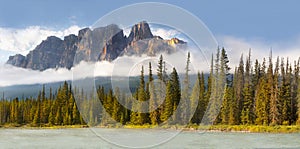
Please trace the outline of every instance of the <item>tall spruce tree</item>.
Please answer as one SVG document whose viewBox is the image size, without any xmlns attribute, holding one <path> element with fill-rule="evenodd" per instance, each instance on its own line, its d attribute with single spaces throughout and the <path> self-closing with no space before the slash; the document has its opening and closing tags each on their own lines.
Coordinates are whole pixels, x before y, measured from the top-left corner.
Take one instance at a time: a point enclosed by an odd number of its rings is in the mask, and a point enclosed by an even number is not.
<svg viewBox="0 0 300 149">
<path fill-rule="evenodd" d="M 251 66 L 251 51 L 250 49 L 246 62 L 245 72 L 244 77 L 244 84 L 242 93 L 243 95 L 243 105 L 241 113 L 241 120 L 242 124 L 252 124 L 254 120 L 254 109 L 253 111 L 254 103 L 253 98 L 254 98 L 252 93 L 253 93 L 252 83 Z"/>
<path fill-rule="evenodd" d="M 170 81 L 172 85 L 172 89 L 173 91 L 172 95 L 173 105 L 172 113 L 173 115 L 173 119 L 174 123 L 178 123 L 180 119 L 180 115 L 181 111 L 179 110 L 182 110 L 178 107 L 181 99 L 181 89 L 179 77 L 176 69 L 174 67 L 173 70 L 170 76 Z"/>
<path fill-rule="evenodd" d="M 138 101 L 143 102 L 147 100 L 146 97 L 145 87 L 144 74 L 144 67 L 142 66 L 140 78 L 140 84 L 138 90 Z M 144 112 L 138 112 L 137 115 L 137 124 L 142 125 L 146 123 L 148 123 L 148 119 L 149 115 L 148 117 L 149 114 Z M 144 109 L 149 109 L 149 107 L 145 107 L 148 105 L 144 104 L 140 104 L 142 103 L 138 104 L 139 111 L 142 111 Z"/>
<path fill-rule="evenodd" d="M 154 80 L 152 72 L 152 66 L 150 61 L 149 63 L 149 75 L 148 82 L 149 98 L 149 109 L 150 113 L 149 115 L 151 124 L 153 125 L 157 125 L 159 122 L 159 111 L 157 107 L 157 96 L 155 91 L 155 87 Z"/>
<path fill-rule="evenodd" d="M 171 119 L 171 115 L 173 114 L 173 103 L 174 105 L 173 97 L 174 99 L 173 94 L 173 88 L 171 80 L 169 80 L 167 84 L 166 93 L 166 97 L 163 110 L 161 117 L 162 122 L 166 122 L 170 117 Z"/>
<path fill-rule="evenodd" d="M 219 101 L 217 102 L 222 102 L 222 105 L 218 105 L 221 109 L 219 116 L 219 122 L 226 123 L 226 124 L 228 123 L 229 107 L 229 101 L 231 97 L 230 96 L 230 89 L 229 89 L 232 85 L 232 80 L 228 77 L 230 77 L 230 73 L 229 72 L 231 68 L 229 66 L 229 61 L 225 48 L 223 47 L 221 51 L 220 60 L 220 69 L 219 73 L 217 86 L 220 93 L 217 94 L 220 94 Z"/>
<path fill-rule="evenodd" d="M 185 70 L 185 74 L 183 84 L 183 88 L 181 96 L 181 100 L 180 102 L 182 103 L 180 108 L 181 114 L 181 123 L 185 123 L 189 121 L 190 117 L 190 100 L 190 80 L 189 76 L 190 68 L 190 53 L 188 52 L 186 64 Z"/>
<path fill-rule="evenodd" d="M 299 125 L 300 125 L 300 87 L 298 87 L 297 94 L 297 119 L 296 124 Z M 298 81 L 298 85 L 300 86 L 300 78 Z"/>
<path fill-rule="evenodd" d="M 239 65 L 237 69 L 236 75 L 233 77 L 235 77 L 234 92 L 234 97 L 235 101 L 233 103 L 237 104 L 236 105 L 233 109 L 233 113 L 235 114 L 234 119 L 235 117 L 234 123 L 236 124 L 240 124 L 241 120 L 240 120 L 242 108 L 243 98 L 242 90 L 244 85 L 244 67 L 243 54 L 240 59 Z"/>
<path fill-rule="evenodd" d="M 277 57 L 277 60 L 275 66 L 273 78 L 273 82 L 271 91 L 270 104 L 270 111 L 269 115 L 270 119 L 270 124 L 273 125 L 278 125 L 279 123 L 279 110 L 278 110 L 279 86 L 278 81 L 279 83 L 279 63 L 280 65 L 279 57 Z"/>
<path fill-rule="evenodd" d="M 196 81 L 193 87 L 191 95 L 191 109 L 190 113 L 194 113 L 194 114 L 191 120 L 191 123 L 200 123 L 198 122 L 202 120 L 198 120 L 200 119 L 200 111 L 198 107 L 199 104 L 198 104 L 200 101 L 199 96 L 200 98 L 200 88 L 201 82 L 200 84 L 201 78 L 200 73 L 198 72 Z"/>
</svg>

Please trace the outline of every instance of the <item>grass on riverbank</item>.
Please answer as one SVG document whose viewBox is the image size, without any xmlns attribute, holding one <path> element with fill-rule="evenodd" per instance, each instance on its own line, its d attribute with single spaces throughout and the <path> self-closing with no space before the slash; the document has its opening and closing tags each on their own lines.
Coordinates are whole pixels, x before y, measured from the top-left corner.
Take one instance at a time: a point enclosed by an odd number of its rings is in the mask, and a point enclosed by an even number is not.
<svg viewBox="0 0 300 149">
<path fill-rule="evenodd" d="M 230 132 L 238 131 L 239 132 L 244 132 L 261 133 L 297 133 L 295 132 L 300 133 L 300 126 L 298 125 L 288 125 L 290 126 L 282 125 L 269 126 L 257 125 L 214 125 L 210 127 L 209 130 L 221 131 Z M 201 129 L 201 126 L 200 127 Z"/>
<path fill-rule="evenodd" d="M 300 125 L 277 125 L 273 126 L 253 125 L 213 125 L 209 126 L 205 125 L 194 125 L 192 124 L 187 126 L 181 125 L 165 125 L 161 126 L 153 125 L 145 124 L 147 125 L 129 125 L 131 124 L 124 125 L 120 125 L 116 124 L 116 125 L 111 124 L 111 125 L 102 126 L 98 126 L 96 127 L 103 128 L 116 128 L 137 129 L 150 129 L 154 128 L 165 129 L 177 130 L 190 131 L 198 131 L 196 130 L 205 131 L 211 131 L 232 132 L 241 132 L 262 133 L 300 133 Z M 36 126 L 28 124 L 27 125 L 13 124 L 5 124 L 0 126 L 0 128 L 21 128 L 27 129 L 25 128 L 32 129 L 54 129 L 73 128 L 86 128 L 89 126 L 85 125 L 46 125 Z"/>
<path fill-rule="evenodd" d="M 16 128 L 21 129 L 56 129 L 71 128 L 88 128 L 88 126 L 86 125 L 47 125 L 49 124 L 37 126 L 29 124 L 24 125 L 18 124 L 3 124 L 5 125 L 0 125 L 0 128 L 8 128 L 12 129 Z"/>
<path fill-rule="evenodd" d="M 196 130 L 205 131 L 212 131 L 231 132 L 242 132 L 261 133 L 300 133 L 300 126 L 298 125 L 288 125 L 290 126 L 282 125 L 271 126 L 255 125 L 214 125 L 210 126 L 200 125 L 190 125 L 186 126 L 176 125 L 166 125 L 161 128 L 163 129 L 171 129 L 189 131 L 198 131 Z M 140 126 L 134 125 L 125 125 L 124 128 L 141 129 L 154 128 L 157 126 L 149 125 L 144 125 Z"/>
</svg>

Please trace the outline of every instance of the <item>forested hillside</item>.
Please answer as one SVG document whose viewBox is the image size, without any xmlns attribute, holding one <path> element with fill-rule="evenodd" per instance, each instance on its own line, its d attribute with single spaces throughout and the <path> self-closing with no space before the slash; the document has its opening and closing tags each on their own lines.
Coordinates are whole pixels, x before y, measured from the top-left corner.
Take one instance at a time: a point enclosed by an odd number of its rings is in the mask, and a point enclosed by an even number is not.
<svg viewBox="0 0 300 149">
<path fill-rule="evenodd" d="M 184 124 L 185 121 L 198 124 L 203 123 L 203 117 L 207 114 L 206 121 L 215 124 L 238 125 L 289 125 L 300 124 L 300 81 L 299 77 L 300 61 L 296 61 L 290 62 L 288 58 L 280 58 L 279 56 L 275 62 L 272 61 L 272 54 L 261 62 L 251 59 L 251 50 L 247 56 L 241 56 L 239 65 L 235 68 L 229 68 L 229 59 L 224 48 L 217 50 L 217 54 L 212 56 L 210 73 L 208 77 L 202 72 L 198 72 L 197 78 L 192 84 L 190 77 L 190 53 L 187 57 L 184 80 L 180 81 L 176 68 L 173 68 L 170 74 L 166 72 L 163 56 L 161 56 L 157 66 L 152 66 L 151 63 L 142 67 L 138 87 L 132 97 L 128 95 L 118 88 L 112 89 L 106 89 L 101 86 L 97 86 L 97 96 L 89 95 L 82 89 L 73 89 L 66 81 L 58 90 L 52 91 L 50 87 L 49 95 L 45 95 L 45 89 L 43 86 L 37 98 L 25 97 L 21 99 L 17 98 L 10 100 L 2 99 L 0 102 L 0 125 L 9 124 L 40 126 L 87 124 L 92 125 L 102 125 L 115 124 L 117 121 L 123 124 L 142 125 L 146 124 L 155 125 L 166 122 L 171 119 L 169 125 L 178 124 Z M 126 108 L 118 102 L 129 98 L 139 101 L 147 101 L 149 104 L 141 106 L 136 105 L 131 102 L 126 103 L 127 107 L 131 107 L 132 110 Z M 152 83 L 155 77 L 167 86 L 163 92 L 163 96 L 154 92 L 155 88 L 159 88 L 159 84 Z M 157 99 L 163 98 L 164 102 L 155 110 L 152 108 L 157 107 Z M 74 94 L 80 95 L 81 102 L 75 102 L 75 98 Z M 141 109 L 153 109 L 149 112 L 135 112 Z M 104 107 L 93 106 L 100 101 Z M 144 69 L 148 69 L 149 74 L 144 74 Z M 83 112 L 80 116 L 79 107 Z"/>
</svg>

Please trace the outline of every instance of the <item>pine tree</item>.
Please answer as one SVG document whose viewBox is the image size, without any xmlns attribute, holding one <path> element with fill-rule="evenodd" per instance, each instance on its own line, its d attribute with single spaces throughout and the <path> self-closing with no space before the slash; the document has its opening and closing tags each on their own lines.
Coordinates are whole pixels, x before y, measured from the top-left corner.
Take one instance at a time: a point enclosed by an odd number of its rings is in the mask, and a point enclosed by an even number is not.
<svg viewBox="0 0 300 149">
<path fill-rule="evenodd" d="M 287 125 L 285 124 L 290 124 L 291 110 L 291 76 L 290 68 L 288 58 L 287 60 L 285 70 L 283 77 L 281 89 L 281 108 L 281 112 L 282 124 Z"/>
<path fill-rule="evenodd" d="M 39 126 L 40 124 L 40 103 L 38 103 L 36 111 L 34 116 L 33 123 L 35 126 Z"/>
<path fill-rule="evenodd" d="M 63 118 L 62 117 L 62 112 L 61 107 L 58 107 L 58 111 L 56 112 L 55 121 L 56 126 L 57 125 L 61 125 L 62 123 Z"/>
<path fill-rule="evenodd" d="M 52 106 L 50 113 L 49 112 L 48 122 L 50 125 L 51 126 L 55 124 L 55 118 L 53 108 Z"/>
<path fill-rule="evenodd" d="M 141 74 L 140 79 L 140 84 L 138 90 L 138 100 L 139 102 L 138 107 L 140 112 L 137 113 L 137 124 L 142 125 L 148 122 L 148 113 L 142 112 L 144 109 L 148 109 L 147 105 L 141 102 L 145 102 L 147 100 L 146 97 L 145 87 L 144 74 L 144 67 L 142 66 Z"/>
<path fill-rule="evenodd" d="M 196 108 L 192 119 L 191 122 L 193 123 L 197 123 L 197 124 L 201 123 L 203 117 L 206 110 L 207 102 L 206 98 L 205 97 L 205 81 L 203 72 L 202 71 L 201 75 L 198 73 L 196 82 L 195 82 L 192 93 L 191 98 L 191 105 L 195 105 L 198 107 L 193 107 L 190 109 Z M 195 104 L 197 99 L 198 101 L 197 105 Z"/>
<path fill-rule="evenodd" d="M 166 92 L 166 83 L 165 85 L 166 81 L 164 79 L 164 73 L 163 75 L 164 71 L 163 73 L 164 67 L 164 62 L 163 57 L 161 54 L 160 56 L 157 67 L 158 67 L 157 70 L 158 83 L 157 84 L 155 87 L 155 90 L 158 91 L 154 93 L 156 93 L 156 97 L 157 101 L 161 100 L 165 100 L 164 99 Z M 163 111 L 163 106 L 159 106 L 157 110 L 158 112 L 157 111 L 158 116 L 157 116 L 160 121 L 161 118 L 160 117 Z"/>
<path fill-rule="evenodd" d="M 278 56 L 276 63 L 273 78 L 273 82 L 271 91 L 270 104 L 270 114 L 269 112 L 270 119 L 270 123 L 271 125 L 275 125 L 279 124 L 279 113 L 278 106 L 279 90 L 279 83 L 278 85 L 279 79 L 279 58 Z M 271 59 L 270 60 L 271 62 Z"/>
<path fill-rule="evenodd" d="M 148 83 L 149 97 L 149 101 L 150 121 L 152 125 L 157 125 L 159 122 L 159 109 L 157 107 L 156 97 L 157 97 L 155 90 L 155 85 L 153 81 L 154 80 L 152 72 L 152 69 L 151 62 L 149 62 L 149 78 Z"/>
<path fill-rule="evenodd" d="M 233 86 L 234 92 L 234 100 L 236 100 L 232 102 L 233 104 L 231 111 L 231 113 L 235 116 L 230 118 L 231 120 L 230 124 L 240 124 L 241 120 L 240 120 L 242 108 L 243 98 L 243 91 L 242 89 L 244 85 L 244 67 L 243 54 L 240 59 L 239 65 L 235 73 L 234 78 L 234 82 Z"/>
<path fill-rule="evenodd" d="M 161 54 L 158 62 L 157 75 L 159 80 L 164 82 L 163 71 L 164 66 L 162 65 L 164 64 L 163 57 Z"/>
<path fill-rule="evenodd" d="M 198 104 L 199 100 L 200 102 L 199 96 L 200 98 L 200 81 L 201 77 L 199 72 L 198 72 L 196 81 L 193 87 L 191 95 L 191 106 L 190 111 L 191 109 L 190 113 L 194 113 L 194 114 L 191 120 L 191 123 L 200 123 L 198 122 L 202 120 L 199 120 L 200 116 L 200 112 L 198 108 L 197 110 Z"/>
<path fill-rule="evenodd" d="M 41 94 L 42 96 L 41 92 L 39 92 L 37 100 L 37 106 L 34 116 L 33 120 L 33 124 L 39 126 L 41 122 L 41 103 L 42 105 L 41 100 Z"/>
<path fill-rule="evenodd" d="M 258 86 L 257 93 L 255 100 L 255 108 L 256 118 L 255 123 L 258 125 L 268 125 L 268 118 L 267 103 L 266 101 L 268 97 L 266 89 L 267 84 L 266 79 L 262 78 L 261 78 L 259 82 L 260 82 Z"/>
<path fill-rule="evenodd" d="M 113 110 L 112 117 L 116 122 L 120 122 L 122 109 L 121 110 L 121 106 L 119 102 L 120 101 L 122 100 L 121 97 L 122 99 L 121 95 L 120 90 L 117 86 L 114 93 L 115 95 L 115 97 L 113 103 Z"/>
<path fill-rule="evenodd" d="M 77 108 L 76 103 L 73 104 L 72 115 L 72 123 L 73 125 L 78 124 L 80 124 L 80 114 Z"/>
<path fill-rule="evenodd" d="M 164 106 L 162 116 L 161 114 L 161 118 L 162 122 L 164 122 L 168 120 L 171 116 L 173 112 L 173 91 L 174 93 L 173 89 L 172 82 L 169 80 L 167 84 L 166 93 L 166 97 Z"/>
<path fill-rule="evenodd" d="M 298 88 L 297 93 L 297 120 L 296 124 L 299 125 L 300 125 L 300 87 Z M 299 85 L 300 86 L 300 79 L 298 81 L 298 87 Z"/>
<path fill-rule="evenodd" d="M 205 100 L 207 103 L 207 110 L 209 110 L 210 109 L 208 103 L 210 102 L 212 95 L 213 90 L 214 88 L 213 84 L 214 80 L 214 68 L 213 70 L 214 62 L 214 58 L 212 53 L 211 62 L 209 76 L 207 82 L 207 89 L 205 93 Z M 203 124 L 210 124 L 210 120 L 211 122 L 209 115 L 205 116 L 204 116 L 201 122 Z"/>
<path fill-rule="evenodd" d="M 291 94 L 292 97 L 291 102 L 291 123 L 293 123 L 297 121 L 297 98 L 298 86 L 299 88 L 298 84 L 299 80 L 300 62 L 300 59 L 297 60 L 299 61 L 294 61 L 294 72 L 292 77 L 291 86 L 292 87 Z"/>
<path fill-rule="evenodd" d="M 183 88 L 181 96 L 181 100 L 180 102 L 182 103 L 180 109 L 181 113 L 180 118 L 181 122 L 180 122 L 181 124 L 189 122 L 190 118 L 190 110 L 189 112 L 190 106 L 190 80 L 189 76 L 190 66 L 190 53 L 188 52 L 186 64 L 185 71 L 185 75 L 183 83 Z"/>
<path fill-rule="evenodd" d="M 167 72 L 166 62 L 164 60 L 163 62 L 163 81 L 166 82 L 168 81 L 168 77 Z"/>
<path fill-rule="evenodd" d="M 172 87 L 172 89 L 173 93 L 172 91 L 173 108 L 172 110 L 173 118 L 172 118 L 174 123 L 178 123 L 180 121 L 180 117 L 181 109 L 178 107 L 180 102 L 181 96 L 181 88 L 178 74 L 176 69 L 174 67 L 173 70 L 170 76 L 170 80 Z"/>
</svg>

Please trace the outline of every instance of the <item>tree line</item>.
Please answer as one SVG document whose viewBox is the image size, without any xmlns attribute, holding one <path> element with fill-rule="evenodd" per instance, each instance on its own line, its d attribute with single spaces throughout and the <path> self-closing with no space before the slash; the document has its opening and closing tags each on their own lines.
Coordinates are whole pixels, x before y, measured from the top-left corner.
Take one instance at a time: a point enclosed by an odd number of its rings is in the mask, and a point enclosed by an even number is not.
<svg viewBox="0 0 300 149">
<path fill-rule="evenodd" d="M 105 125 L 114 124 L 119 121 L 122 124 L 142 125 L 147 124 L 155 125 L 163 123 L 171 124 L 214 124 L 237 125 L 287 125 L 300 124 L 300 81 L 299 76 L 300 64 L 300 60 L 291 62 L 287 59 L 277 57 L 275 63 L 273 62 L 272 51 L 266 61 L 265 57 L 261 63 L 258 60 L 252 61 L 251 56 L 251 49 L 246 57 L 241 55 L 239 65 L 232 70 L 229 66 L 229 59 L 225 48 L 218 49 L 216 54 L 212 56 L 209 74 L 205 76 L 204 72 L 198 72 L 196 80 L 192 81 L 190 71 L 190 53 L 188 53 L 183 81 L 181 81 L 176 68 L 172 68 L 171 73 L 167 72 L 166 65 L 162 55 L 160 56 L 155 75 L 150 61 L 148 65 L 148 74 L 144 74 L 144 66 L 142 66 L 139 78 L 139 83 L 133 95 L 126 94 L 121 88 L 107 89 L 102 86 L 98 86 L 96 90 L 96 96 L 89 95 L 83 90 L 76 89 L 72 92 L 72 87 L 66 81 L 54 94 L 51 88 L 49 95 L 45 95 L 45 88 L 44 86 L 36 98 L 16 99 L 10 100 L 2 99 L 0 102 L 0 124 L 5 124 L 9 123 L 18 124 L 30 124 L 34 126 L 49 125 L 76 125 L 74 124 Z M 75 98 L 81 98 L 80 102 L 75 102 Z M 157 101 L 163 100 L 162 105 Z M 97 106 L 100 102 L 103 106 Z M 79 107 L 83 112 L 79 113 Z M 154 80 L 161 80 L 155 83 Z"/>
<path fill-rule="evenodd" d="M 68 125 L 85 124 L 80 114 L 75 101 L 71 90 L 71 86 L 66 82 L 54 93 L 50 87 L 49 95 L 46 95 L 45 90 L 45 85 L 41 90 L 36 98 L 28 97 L 30 98 L 21 99 L 17 98 L 10 100 L 4 99 L 2 98 L 0 102 L 0 125 L 8 124 L 23 125 L 29 124 L 32 126 L 38 126 L 45 125 L 49 126 L 58 125 Z"/>
</svg>

